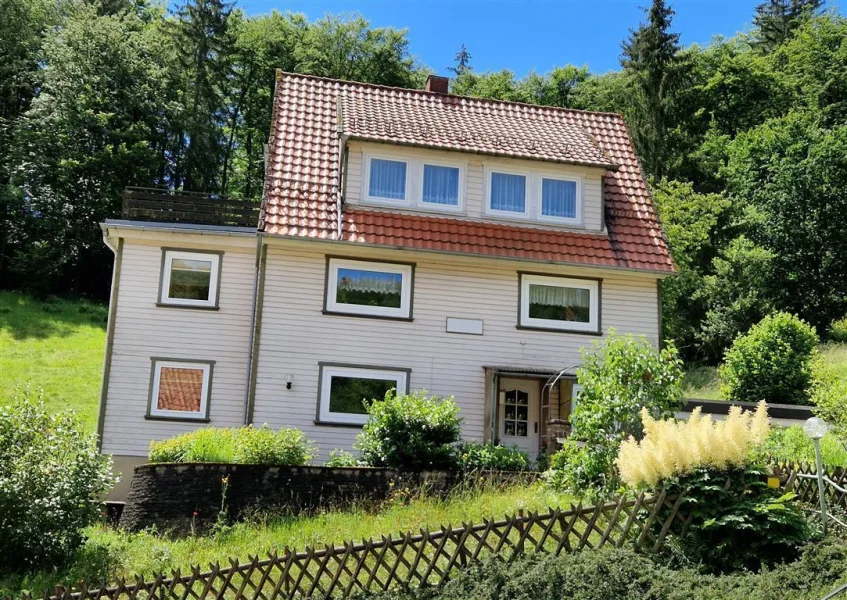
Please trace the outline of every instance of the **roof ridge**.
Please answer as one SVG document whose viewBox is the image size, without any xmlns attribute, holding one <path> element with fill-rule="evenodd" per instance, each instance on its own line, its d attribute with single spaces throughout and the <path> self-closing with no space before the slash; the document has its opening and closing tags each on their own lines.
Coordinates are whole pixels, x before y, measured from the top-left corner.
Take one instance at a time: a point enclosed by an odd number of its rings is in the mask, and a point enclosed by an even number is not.
<svg viewBox="0 0 847 600">
<path fill-rule="evenodd" d="M 455 94 L 446 94 L 414 88 L 408 88 L 350 80 L 346 80 L 308 74 L 286 71 L 277 69 L 277 79 L 288 76 L 335 83 L 352 84 L 359 86 L 380 89 L 413 92 L 428 96 L 449 96 L 477 101 L 489 104 L 541 109 L 558 112 L 617 117 L 624 121 L 622 113 L 601 111 L 596 111 L 523 102 L 502 100 L 475 96 L 470 96 Z"/>
</svg>

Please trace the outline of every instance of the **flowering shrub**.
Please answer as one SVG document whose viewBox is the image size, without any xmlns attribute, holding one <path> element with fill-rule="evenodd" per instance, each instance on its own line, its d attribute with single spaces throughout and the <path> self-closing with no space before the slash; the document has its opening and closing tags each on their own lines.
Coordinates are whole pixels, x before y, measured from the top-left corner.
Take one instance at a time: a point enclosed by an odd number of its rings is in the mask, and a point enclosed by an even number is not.
<svg viewBox="0 0 847 600">
<path fill-rule="evenodd" d="M 158 442 L 151 442 L 148 460 L 152 463 L 188 463 L 192 462 L 302 466 L 317 455 L 313 444 L 302 432 L 296 429 L 272 430 L 266 426 L 259 428 L 248 426 L 239 428 L 220 428 L 210 427 L 197 430 Z"/>
<path fill-rule="evenodd" d="M 744 411 L 739 407 L 731 407 L 727 418 L 722 421 L 712 421 L 708 415 L 704 417 L 699 407 L 694 410 L 687 421 L 656 420 L 644 409 L 641 414 L 645 434 L 640 442 L 632 436 L 621 444 L 616 461 L 621 479 L 630 486 L 656 486 L 661 480 L 690 473 L 697 467 L 708 467 L 722 470 L 728 467 L 741 467 L 747 462 L 750 452 L 768 437 L 769 427 L 766 404 L 761 401 L 755 413 Z"/>
<path fill-rule="evenodd" d="M 399 397 L 389 390 L 382 401 L 370 402 L 368 406 L 368 420 L 359 435 L 355 446 L 366 464 L 376 467 L 389 467 L 413 471 L 451 469 L 456 467 L 456 446 L 460 438 L 461 419 L 458 415 L 459 409 L 452 398 L 429 397 L 423 391 Z"/>
<path fill-rule="evenodd" d="M 33 401 L 21 396 L 13 399 L 12 404 L 0 408 L 0 565 L 7 570 L 23 569 L 37 566 L 59 566 L 84 540 L 83 529 L 96 521 L 100 517 L 101 497 L 115 483 L 111 473 L 111 459 L 98 453 L 96 435 L 83 433 L 81 425 L 72 413 L 47 412 L 40 396 Z"/>
<path fill-rule="evenodd" d="M 752 327 L 748 333 L 737 338 L 726 353 L 724 362 L 719 369 L 723 394 L 727 400 L 757 402 L 763 400 L 770 403 L 797 404 L 808 404 L 812 388 L 813 374 L 812 370 L 818 342 L 818 338 L 814 328 L 795 316 L 788 313 L 780 312 L 766 317 Z"/>
</svg>

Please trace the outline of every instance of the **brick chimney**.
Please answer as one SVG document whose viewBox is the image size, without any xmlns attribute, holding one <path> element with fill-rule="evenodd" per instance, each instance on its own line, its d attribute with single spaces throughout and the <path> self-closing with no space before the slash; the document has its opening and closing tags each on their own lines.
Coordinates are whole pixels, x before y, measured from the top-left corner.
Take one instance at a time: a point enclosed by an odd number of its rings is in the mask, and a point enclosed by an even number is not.
<svg viewBox="0 0 847 600">
<path fill-rule="evenodd" d="M 433 75 L 429 75 L 427 78 L 425 88 L 426 91 L 435 92 L 443 94 L 447 94 L 449 89 L 449 78 L 447 77 Z"/>
</svg>

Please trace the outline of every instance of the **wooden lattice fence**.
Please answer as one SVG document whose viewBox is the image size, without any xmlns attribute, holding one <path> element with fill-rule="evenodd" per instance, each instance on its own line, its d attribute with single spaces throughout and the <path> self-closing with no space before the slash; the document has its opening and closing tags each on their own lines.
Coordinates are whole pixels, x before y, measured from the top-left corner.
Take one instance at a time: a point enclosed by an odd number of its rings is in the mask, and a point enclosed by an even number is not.
<svg viewBox="0 0 847 600">
<path fill-rule="evenodd" d="M 654 552 L 659 550 L 668 533 L 683 533 L 688 521 L 679 511 L 682 497 L 669 497 L 662 493 L 653 497 L 622 498 L 614 502 L 587 507 L 573 506 L 569 509 L 551 509 L 543 514 L 522 512 L 502 520 L 488 520 L 455 528 L 444 527 L 435 531 L 422 530 L 419 534 L 408 533 L 318 549 L 308 548 L 303 552 L 286 551 L 281 555 L 274 554 L 265 559 L 251 556 L 245 564 L 231 558 L 229 566 L 213 564 L 207 572 L 193 566 L 189 575 L 177 571 L 168 577 L 160 573 L 149 579 L 139 578 L 132 582 L 120 581 L 116 586 L 96 589 L 56 590 L 55 600 L 105 599 L 110 600 L 158 599 L 201 600 L 221 599 L 244 600 L 269 600 L 323 598 L 346 598 L 355 592 L 440 585 L 471 564 L 495 556 L 507 561 L 525 553 L 542 552 L 557 554 L 612 545 L 616 547 L 628 546 Z"/>
<path fill-rule="evenodd" d="M 817 506 L 819 502 L 819 491 L 816 477 L 817 471 L 815 464 L 803 463 L 775 463 L 775 471 L 782 476 L 784 489 L 796 493 L 799 502 L 812 506 Z M 841 492 L 831 485 L 824 485 L 824 495 L 827 506 L 840 508 L 847 511 L 847 494 Z M 841 488 L 847 488 L 847 471 L 841 468 L 825 467 L 823 475 Z M 805 474 L 810 477 L 800 477 Z"/>
</svg>

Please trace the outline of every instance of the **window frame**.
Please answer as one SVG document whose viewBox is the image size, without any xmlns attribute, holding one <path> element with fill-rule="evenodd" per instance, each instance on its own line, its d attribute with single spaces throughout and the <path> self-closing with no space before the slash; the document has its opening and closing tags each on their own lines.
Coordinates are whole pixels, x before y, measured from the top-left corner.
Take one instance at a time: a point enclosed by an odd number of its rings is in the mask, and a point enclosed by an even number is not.
<svg viewBox="0 0 847 600">
<path fill-rule="evenodd" d="M 411 159 L 403 155 L 381 154 L 375 154 L 366 152 L 363 153 L 364 165 L 364 169 L 362 185 L 362 196 L 363 202 L 384 206 L 405 207 L 409 207 L 412 205 L 410 192 L 412 188 L 411 182 L 412 176 L 412 168 Z M 400 162 L 406 164 L 406 172 L 404 194 L 404 199 L 394 199 L 370 195 L 370 184 L 371 166 L 374 159 L 396 162 Z"/>
<path fill-rule="evenodd" d="M 413 321 L 414 279 L 415 263 L 362 259 L 345 256 L 328 256 L 326 258 L 326 267 L 324 291 L 324 302 L 323 313 L 327 314 L 358 317 L 377 318 L 407 321 Z M 387 273 L 401 274 L 401 304 L 399 308 L 381 307 L 373 307 L 361 305 L 338 303 L 336 300 L 338 288 L 338 271 L 342 268 L 369 270 Z"/>
<path fill-rule="evenodd" d="M 213 373 L 215 361 L 211 360 L 189 359 L 166 357 L 151 357 L 151 369 L 146 419 L 199 422 L 209 422 L 210 402 Z M 194 369 L 203 370 L 203 384 L 201 392 L 200 410 L 196 412 L 165 410 L 156 408 L 161 382 L 161 368 L 171 368 Z"/>
<path fill-rule="evenodd" d="M 319 373 L 316 418 L 315 423 L 319 425 L 331 425 L 357 427 L 363 426 L 367 420 L 367 415 L 361 415 L 350 413 L 337 413 L 330 411 L 330 398 L 332 378 L 336 376 L 369 379 L 394 379 L 397 383 L 396 389 L 398 394 L 407 395 L 409 391 L 411 369 L 403 368 L 329 362 L 318 362 Z M 373 377 L 363 377 L 361 373 L 368 373 L 374 375 Z"/>
<path fill-rule="evenodd" d="M 569 275 L 552 275 L 548 273 L 538 273 L 518 272 L 518 323 L 517 328 L 591 335 L 602 335 L 601 323 L 602 303 L 602 279 Z M 530 288 L 531 284 L 545 285 L 559 287 L 588 289 L 590 293 L 589 302 L 589 321 L 585 323 L 533 318 L 529 317 L 529 306 Z"/>
<path fill-rule="evenodd" d="M 583 208 L 584 202 L 583 198 L 584 178 L 580 177 L 557 174 L 549 172 L 539 172 L 535 174 L 537 181 L 535 185 L 537 192 L 536 207 L 536 219 L 541 222 L 555 223 L 564 225 L 583 226 Z M 543 215 L 543 181 L 546 179 L 567 182 L 572 182 L 576 184 L 576 216 L 572 218 Z"/>
<path fill-rule="evenodd" d="M 465 183 L 466 169 L 464 164 L 460 163 L 437 159 L 433 160 L 421 158 L 417 160 L 418 166 L 417 195 L 415 201 L 415 206 L 423 210 L 442 212 L 463 213 L 465 210 Z M 458 201 L 457 205 L 447 205 L 430 202 L 426 202 L 423 197 L 425 165 L 458 169 L 459 170 L 457 195 Z"/>
<path fill-rule="evenodd" d="M 485 198 L 484 209 L 484 215 L 511 219 L 526 220 L 532 220 L 532 213 L 531 206 L 534 196 L 532 191 L 533 179 L 531 171 L 512 167 L 496 165 L 485 165 L 485 187 L 484 194 Z M 522 212 L 501 210 L 492 208 L 492 177 L 494 173 L 523 176 L 525 179 L 525 188 L 524 211 Z"/>
<path fill-rule="evenodd" d="M 199 309 L 208 310 L 219 310 L 220 285 L 224 252 L 218 251 L 163 247 L 162 254 L 158 298 L 156 305 L 160 307 Z M 171 279 L 172 263 L 174 258 L 180 258 L 188 260 L 202 260 L 211 262 L 210 275 L 209 300 L 199 300 L 176 298 L 169 298 Z"/>
</svg>

